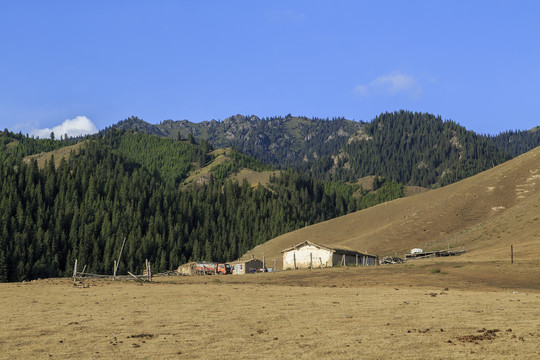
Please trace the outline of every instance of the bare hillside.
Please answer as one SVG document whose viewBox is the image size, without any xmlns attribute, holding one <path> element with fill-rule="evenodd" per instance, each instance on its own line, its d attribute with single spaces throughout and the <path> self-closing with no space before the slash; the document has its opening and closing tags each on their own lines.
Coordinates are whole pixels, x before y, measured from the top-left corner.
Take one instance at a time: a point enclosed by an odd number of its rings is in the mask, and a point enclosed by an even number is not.
<svg viewBox="0 0 540 360">
<path fill-rule="evenodd" d="M 278 269 L 281 262 L 281 250 L 306 240 L 328 245 L 342 245 L 375 254 L 402 254 L 414 247 L 420 247 L 426 250 L 450 247 L 464 247 L 469 251 L 464 257 L 482 260 L 493 260 L 508 257 L 510 244 L 514 245 L 516 256 L 525 259 L 540 259 L 540 147 L 521 156 L 468 179 L 439 189 L 385 203 L 371 208 L 285 234 L 255 248 L 243 257 L 247 258 L 253 256 L 262 258 L 263 254 L 268 260 L 277 259 Z"/>
<path fill-rule="evenodd" d="M 231 158 L 231 148 L 226 148 L 222 149 L 218 149 L 211 152 L 211 155 L 216 157 L 208 164 L 204 167 L 194 170 L 184 182 L 185 185 L 189 185 L 193 183 L 207 183 L 210 177 L 211 169 L 218 165 L 222 164 L 229 161 L 233 161 Z M 243 168 L 237 173 L 230 176 L 231 179 L 236 180 L 241 183 L 245 178 L 251 186 L 256 186 L 260 184 L 264 186 L 268 185 L 270 177 L 279 173 L 276 171 L 259 171 Z"/>
<path fill-rule="evenodd" d="M 28 156 L 24 159 L 28 164 L 32 159 L 36 159 L 39 168 L 43 168 L 48 160 L 49 161 L 54 155 L 55 162 L 55 166 L 58 167 L 61 162 L 62 157 L 67 161 L 72 151 L 78 154 L 80 147 L 86 142 L 80 142 L 73 145 L 68 146 L 52 151 Z"/>
</svg>

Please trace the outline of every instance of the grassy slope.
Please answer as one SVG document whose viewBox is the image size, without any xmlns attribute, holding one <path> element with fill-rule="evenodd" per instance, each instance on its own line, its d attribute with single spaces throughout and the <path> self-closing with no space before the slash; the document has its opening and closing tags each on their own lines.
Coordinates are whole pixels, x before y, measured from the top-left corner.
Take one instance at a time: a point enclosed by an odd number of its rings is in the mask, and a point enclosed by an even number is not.
<svg viewBox="0 0 540 360">
<path fill-rule="evenodd" d="M 79 142 L 79 143 L 61 148 L 61 149 L 39 154 L 31 155 L 25 158 L 24 161 L 29 162 L 32 158 L 36 159 L 39 168 L 43 168 L 46 162 L 50 160 L 54 154 L 55 164 L 57 168 L 60 164 L 62 158 L 66 158 L 66 162 L 72 150 L 77 153 L 80 148 L 86 142 Z"/>
<path fill-rule="evenodd" d="M 199 168 L 191 172 L 191 174 L 184 180 L 184 184 L 188 185 L 198 181 L 209 177 L 210 171 L 211 168 L 224 162 L 230 159 L 229 155 L 231 151 L 229 147 L 228 149 L 220 149 L 212 151 L 211 154 L 216 157 L 207 165 L 201 168 Z"/>
<path fill-rule="evenodd" d="M 450 247 L 465 247 L 469 252 L 460 259 L 473 259 L 496 260 L 508 258 L 510 245 L 514 245 L 516 256 L 522 259 L 540 259 L 540 147 L 517 158 L 475 176 L 442 188 L 386 203 L 361 211 L 285 234 L 253 249 L 245 257 L 265 257 L 269 259 L 278 259 L 278 269 L 281 261 L 281 250 L 306 240 L 328 245 L 342 245 L 379 255 L 408 252 L 411 248 L 419 247 L 429 250 Z"/>
<path fill-rule="evenodd" d="M 210 170 L 215 166 L 232 160 L 230 156 L 231 152 L 231 148 L 227 148 L 223 149 L 218 149 L 211 152 L 211 154 L 216 157 L 207 165 L 205 167 L 194 170 L 184 182 L 187 185 L 207 180 L 210 174 Z M 259 184 L 266 186 L 268 183 L 271 176 L 280 173 L 276 171 L 269 171 L 259 172 L 248 169 L 242 169 L 236 174 L 230 176 L 231 179 L 236 180 L 241 183 L 245 178 L 251 186 L 256 186 Z"/>
<path fill-rule="evenodd" d="M 231 178 L 237 180 L 240 184 L 245 178 L 251 186 L 256 186 L 260 184 L 261 185 L 266 187 L 269 183 L 270 177 L 273 175 L 278 175 L 280 171 L 268 171 L 258 172 L 248 169 L 243 169 Z"/>
</svg>

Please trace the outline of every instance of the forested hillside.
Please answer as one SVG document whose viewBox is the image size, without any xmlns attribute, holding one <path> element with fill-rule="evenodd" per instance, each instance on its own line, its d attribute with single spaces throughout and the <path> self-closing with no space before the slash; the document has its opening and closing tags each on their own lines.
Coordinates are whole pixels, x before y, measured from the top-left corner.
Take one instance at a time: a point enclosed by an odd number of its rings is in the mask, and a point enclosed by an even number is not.
<svg viewBox="0 0 540 360">
<path fill-rule="evenodd" d="M 124 120 L 103 131 L 106 132 L 113 128 L 121 130 L 132 130 L 177 139 L 187 139 L 190 135 L 199 140 L 205 139 L 215 148 L 235 147 L 242 153 L 249 155 L 266 163 L 282 169 L 296 167 L 302 163 L 311 161 L 325 154 L 333 154 L 340 150 L 350 137 L 360 129 L 363 123 L 339 118 L 327 119 L 286 116 L 271 117 L 262 119 L 255 116 L 248 116 L 236 115 L 221 121 L 208 121 L 197 123 L 193 123 L 186 120 L 180 121 L 166 120 L 157 125 L 151 125 L 135 117 Z"/>
<path fill-rule="evenodd" d="M 540 146 L 540 125 L 534 128 L 526 131 L 514 130 L 507 131 L 495 136 L 491 135 L 486 135 L 487 139 L 499 148 L 514 157 L 518 156 L 528 151 Z"/>
<path fill-rule="evenodd" d="M 340 154 L 331 158 L 323 157 L 312 168 L 311 175 L 321 178 L 330 173 L 330 178 L 348 180 L 375 174 L 384 176 L 404 184 L 428 187 L 446 185 L 476 174 L 512 158 L 485 139 L 451 121 L 445 121 L 430 114 L 402 111 L 382 114 L 363 127 L 356 137 L 350 139 Z"/>
<path fill-rule="evenodd" d="M 157 125 L 152 125 L 134 117 L 118 123 L 113 128 L 130 129 L 173 138 L 186 138 L 205 139 L 215 148 L 234 146 L 241 152 L 272 165 L 279 169 L 295 168 L 305 174 L 319 179 L 352 181 L 370 175 L 381 175 L 405 184 L 427 187 L 436 187 L 449 184 L 480 172 L 540 145 L 540 131 L 510 132 L 494 136 L 482 136 L 468 130 L 452 121 L 426 113 L 400 111 L 380 115 L 368 123 L 350 121 L 343 118 L 324 119 L 287 116 L 261 119 L 255 116 L 233 116 L 222 121 L 192 123 L 186 120 L 180 121 L 167 120 Z"/>
<path fill-rule="evenodd" d="M 17 134 L 9 132 L 7 128 L 3 131 L 0 131 L 0 160 L 7 165 L 15 165 L 27 156 L 44 152 L 49 152 L 74 143 L 70 140 L 62 137 L 62 140 L 44 139 L 37 141 L 34 139 L 24 135 L 21 133 Z"/>
<path fill-rule="evenodd" d="M 342 182 L 327 182 L 307 177 L 291 170 L 271 179 L 268 187 L 255 187 L 221 178 L 212 177 L 207 185 L 186 187 L 178 186 L 173 173 L 184 174 L 189 172 L 187 164 L 209 160 L 203 146 L 175 140 L 157 138 L 149 135 L 115 132 L 102 136 L 89 137 L 79 149 L 55 167 L 53 157 L 40 169 L 34 159 L 23 161 L 23 155 L 67 145 L 59 141 L 30 139 L 4 131 L 1 135 L 0 173 L 0 281 L 17 281 L 42 277 L 70 275 L 75 258 L 91 272 L 110 273 L 122 241 L 127 238 L 119 272 L 141 272 L 145 259 L 151 260 L 157 271 L 170 270 L 189 260 L 213 260 L 226 261 L 235 259 L 253 247 L 286 232 L 404 195 L 403 186 L 391 181 L 382 181 L 378 192 L 368 192 Z M 256 167 L 262 165 L 238 153 L 233 156 L 245 165 Z"/>
</svg>

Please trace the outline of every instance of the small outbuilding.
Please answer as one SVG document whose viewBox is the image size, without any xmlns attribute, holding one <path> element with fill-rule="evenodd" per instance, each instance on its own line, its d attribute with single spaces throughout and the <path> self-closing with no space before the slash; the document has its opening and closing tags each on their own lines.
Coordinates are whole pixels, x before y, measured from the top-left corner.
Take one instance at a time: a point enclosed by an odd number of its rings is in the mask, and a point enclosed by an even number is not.
<svg viewBox="0 0 540 360">
<path fill-rule="evenodd" d="M 305 241 L 293 247 L 282 250 L 283 258 L 283 269 L 311 268 L 314 267 L 330 267 L 340 265 L 346 266 L 348 265 L 365 266 L 376 265 L 377 260 L 376 256 L 343 247 L 331 246 L 327 246 L 313 243 L 309 241 Z"/>
<path fill-rule="evenodd" d="M 241 260 L 235 261 L 230 263 L 231 269 L 233 275 L 238 275 L 252 273 L 257 272 L 258 270 L 263 268 L 263 263 L 261 260 L 254 258 L 247 260 Z"/>
</svg>

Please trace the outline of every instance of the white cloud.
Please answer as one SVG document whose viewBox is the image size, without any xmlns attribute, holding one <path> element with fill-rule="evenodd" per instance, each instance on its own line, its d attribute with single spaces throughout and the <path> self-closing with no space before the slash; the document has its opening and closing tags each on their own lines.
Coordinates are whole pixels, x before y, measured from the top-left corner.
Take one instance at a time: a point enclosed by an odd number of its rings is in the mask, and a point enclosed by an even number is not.
<svg viewBox="0 0 540 360">
<path fill-rule="evenodd" d="M 418 98 L 422 93 L 422 88 L 417 79 L 409 75 L 406 75 L 399 72 L 392 72 L 392 73 L 380 76 L 369 83 L 365 85 L 359 85 L 354 88 L 354 92 L 362 96 L 366 96 L 372 94 L 380 94 L 393 96 L 399 93 L 407 94 L 414 98 Z"/>
<path fill-rule="evenodd" d="M 56 140 L 58 139 L 66 134 L 70 137 L 91 134 L 95 133 L 98 131 L 96 127 L 91 120 L 84 116 L 78 116 L 73 119 L 67 119 L 61 124 L 51 128 L 36 129 L 32 130 L 31 134 L 37 136 L 41 138 L 46 138 L 50 137 L 51 132 L 54 132 Z"/>
</svg>

